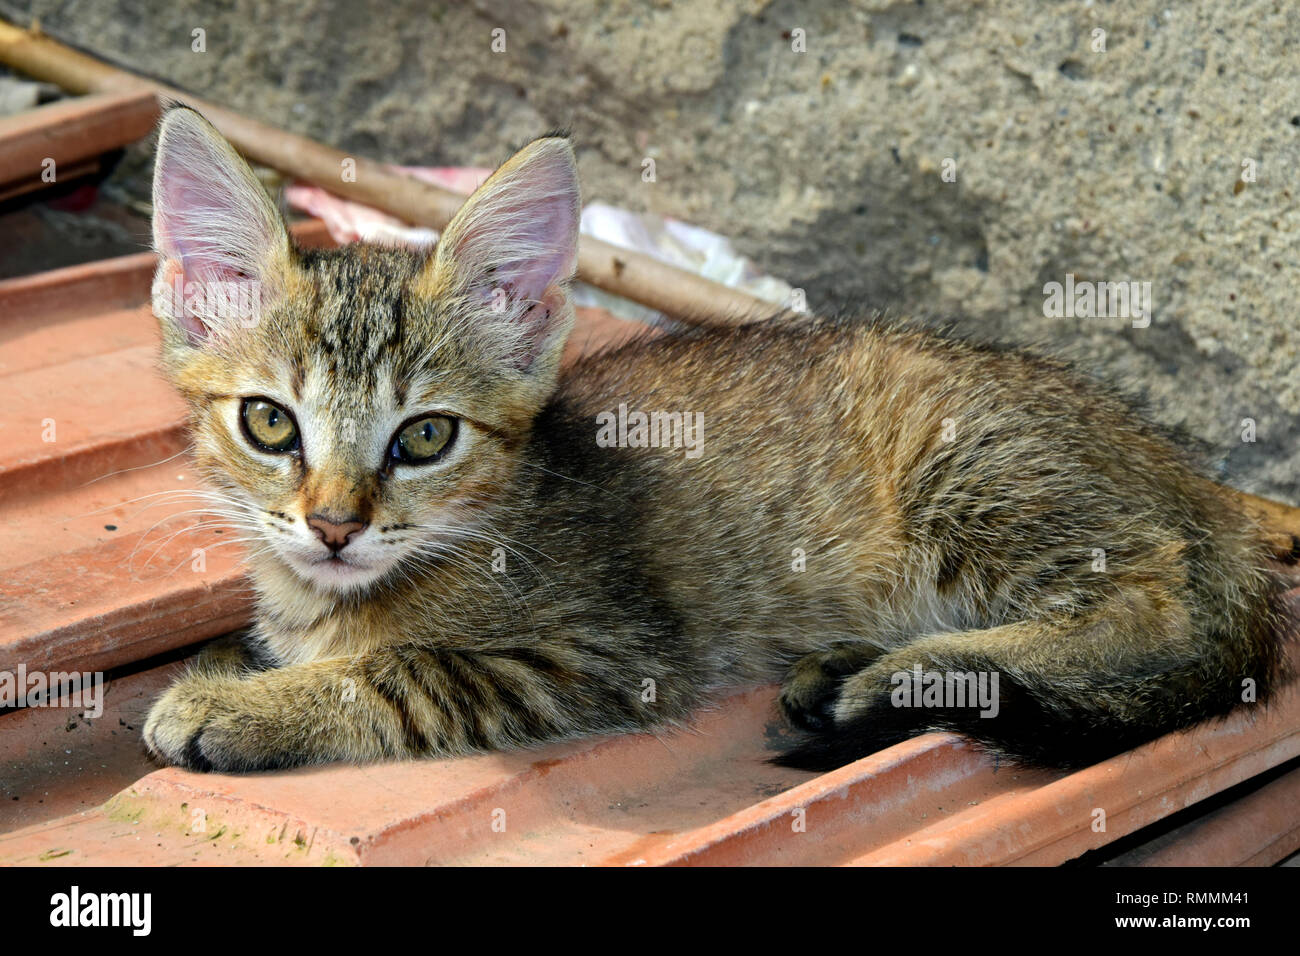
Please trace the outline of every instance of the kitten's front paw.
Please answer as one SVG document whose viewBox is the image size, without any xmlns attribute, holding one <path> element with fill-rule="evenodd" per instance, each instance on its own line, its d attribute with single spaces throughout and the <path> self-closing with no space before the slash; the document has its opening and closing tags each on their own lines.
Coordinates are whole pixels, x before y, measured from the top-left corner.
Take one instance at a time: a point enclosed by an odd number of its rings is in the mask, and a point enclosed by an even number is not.
<svg viewBox="0 0 1300 956">
<path fill-rule="evenodd" d="M 153 705 L 144 726 L 144 741 L 151 754 L 161 761 L 187 769 L 205 772 L 246 769 L 236 747 L 232 747 L 229 726 L 231 722 L 230 700 L 234 692 L 229 681 L 209 676 L 187 675 L 167 690 Z"/>
</svg>

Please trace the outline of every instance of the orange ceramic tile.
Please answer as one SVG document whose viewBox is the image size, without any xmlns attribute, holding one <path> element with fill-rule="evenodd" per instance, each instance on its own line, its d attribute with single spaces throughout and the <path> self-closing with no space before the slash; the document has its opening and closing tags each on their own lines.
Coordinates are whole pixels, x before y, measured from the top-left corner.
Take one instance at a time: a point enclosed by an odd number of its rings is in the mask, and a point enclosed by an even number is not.
<svg viewBox="0 0 1300 956">
<path fill-rule="evenodd" d="M 1109 861 L 1105 865 L 1166 867 L 1201 865 L 1208 860 L 1219 866 L 1272 866 L 1300 851 L 1300 815 L 1295 811 L 1300 799 L 1300 768 L 1276 778 L 1231 802 L 1202 814 L 1168 832 Z"/>
<path fill-rule="evenodd" d="M 150 90 L 100 94 L 66 99 L 17 114 L 0 118 L 0 195 L 20 191 L 29 183 L 35 188 L 50 182 L 67 182 L 74 178 L 73 172 L 103 154 L 127 145 L 151 133 L 159 116 L 158 99 Z"/>
<path fill-rule="evenodd" d="M 81 707 L 27 708 L 0 718 L 0 834 L 94 808 L 154 769 L 141 743 L 140 730 L 150 701 L 182 670 L 180 662 L 105 681 L 101 714 L 88 717 Z"/>
</svg>

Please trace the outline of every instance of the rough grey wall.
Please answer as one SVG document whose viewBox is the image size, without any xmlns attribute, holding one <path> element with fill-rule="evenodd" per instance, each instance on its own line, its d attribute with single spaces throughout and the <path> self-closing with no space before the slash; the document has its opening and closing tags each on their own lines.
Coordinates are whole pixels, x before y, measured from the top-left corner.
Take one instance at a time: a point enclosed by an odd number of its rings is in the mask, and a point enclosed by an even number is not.
<svg viewBox="0 0 1300 956">
<path fill-rule="evenodd" d="M 1158 418 L 1187 428 L 1216 448 L 1228 478 L 1252 490 L 1300 500 L 1300 381 L 1294 374 L 1300 337 L 1290 300 L 1300 274 L 1296 172 L 1300 158 L 1300 21 L 1276 2 L 1055 3 L 1042 0 L 808 3 L 725 0 L 363 3 L 317 0 L 290 5 L 182 0 L 0 0 L 0 10 L 20 18 L 38 16 L 47 33 L 261 118 L 362 154 L 405 163 L 494 165 L 512 146 L 561 124 L 575 132 L 587 197 L 672 214 L 727 234 L 768 270 L 806 289 L 813 307 L 883 308 L 959 316 L 962 325 L 1011 340 L 1047 343 L 1148 394 Z M 1149 329 L 1113 321 L 1043 317 L 1043 285 L 1070 272 L 1082 280 L 1151 282 L 1155 315 Z M 207 53 L 191 52 L 191 30 L 206 29 Z M 641 162 L 655 157 L 658 181 L 642 183 Z M 506 30 L 506 53 L 491 52 L 491 30 Z M 1243 418 L 1258 422 L 1257 442 L 1241 441 Z M 796 28 L 806 32 L 806 53 L 791 50 Z M 956 182 L 943 181 L 944 159 L 956 160 Z M 1255 161 L 1255 183 L 1240 180 L 1246 160 Z M 1105 52 L 1095 49 L 1095 30 L 1105 30 Z"/>
</svg>

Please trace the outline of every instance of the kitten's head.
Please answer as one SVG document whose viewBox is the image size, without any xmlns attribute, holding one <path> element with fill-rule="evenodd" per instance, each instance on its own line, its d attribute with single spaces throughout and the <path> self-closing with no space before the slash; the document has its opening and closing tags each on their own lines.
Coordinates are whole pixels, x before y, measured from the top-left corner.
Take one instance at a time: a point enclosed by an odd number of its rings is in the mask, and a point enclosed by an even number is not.
<svg viewBox="0 0 1300 956">
<path fill-rule="evenodd" d="M 535 416 L 554 390 L 561 352 L 574 318 L 565 290 L 576 266 L 579 203 L 575 161 L 566 138 L 537 139 L 507 162 L 466 201 L 432 254 L 360 244 L 323 252 L 296 251 L 278 212 L 245 163 L 209 124 L 190 109 L 169 110 L 161 127 L 154 182 L 154 240 L 161 259 L 154 285 L 154 311 L 162 326 L 164 366 L 190 406 L 197 462 L 261 557 L 278 561 L 321 589 L 345 593 L 369 587 L 407 564 L 456 548 L 456 541 L 479 536 L 516 469 Z"/>
</svg>

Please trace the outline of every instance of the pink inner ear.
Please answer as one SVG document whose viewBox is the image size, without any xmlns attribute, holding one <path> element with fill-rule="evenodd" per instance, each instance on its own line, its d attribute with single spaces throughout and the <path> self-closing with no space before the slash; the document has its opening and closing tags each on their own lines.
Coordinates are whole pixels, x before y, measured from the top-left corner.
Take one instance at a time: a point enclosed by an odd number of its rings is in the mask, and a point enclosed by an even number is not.
<svg viewBox="0 0 1300 956">
<path fill-rule="evenodd" d="M 496 290 L 503 290 L 514 306 L 510 314 L 543 326 L 547 306 L 540 304 L 550 288 L 572 276 L 576 263 L 579 205 L 576 171 L 568 145 L 554 140 L 542 140 L 527 149 L 495 174 L 470 198 L 445 235 L 454 268 L 470 281 L 485 298 L 491 298 Z"/>
<path fill-rule="evenodd" d="M 519 319 L 527 328 L 526 342 L 528 347 L 518 363 L 518 367 L 525 370 L 533 364 L 540 355 L 547 340 L 547 335 L 553 325 L 552 320 L 564 304 L 564 292 L 552 285 L 542 294 L 528 311 Z"/>
<path fill-rule="evenodd" d="M 569 277 L 574 271 L 576 218 L 564 202 L 515 203 L 492 210 L 490 219 L 474 223 L 457 244 L 456 257 L 467 269 L 484 268 L 480 283 L 485 297 L 500 287 L 513 301 L 538 302 L 552 285 Z"/>
<path fill-rule="evenodd" d="M 545 201 L 533 203 L 519 203 L 516 207 L 503 210 L 498 214 L 515 220 L 509 241 L 519 250 L 519 257 L 512 260 L 501 255 L 493 279 L 510 293 L 525 301 L 540 301 L 548 288 L 572 274 L 574 251 L 572 247 L 577 228 L 572 211 L 565 202 Z"/>
<path fill-rule="evenodd" d="M 168 258 L 163 260 L 161 272 L 157 281 L 161 287 L 155 289 L 155 296 L 167 296 L 168 302 L 162 313 L 168 314 L 185 333 L 191 344 L 197 344 L 209 335 L 209 330 L 192 310 L 185 307 L 185 286 L 187 281 L 183 260 Z"/>
<path fill-rule="evenodd" d="M 160 281 L 165 284 L 165 292 L 170 298 L 167 312 L 185 332 L 192 343 L 197 344 L 211 335 L 213 331 L 194 308 L 196 290 L 211 290 L 247 281 L 251 278 L 229 255 L 215 254 L 202 243 L 187 243 L 168 239 L 156 225 L 159 247 L 167 250 Z M 199 247 L 197 251 L 186 251 L 195 247 Z"/>
<path fill-rule="evenodd" d="M 208 178 L 204 179 L 194 167 L 200 162 L 211 164 L 215 158 L 209 153 L 185 158 L 160 155 L 155 200 L 154 233 L 156 249 L 167 259 L 181 262 L 188 282 L 227 279 L 236 271 L 237 250 L 220 248 L 219 240 L 247 239 L 254 219 L 237 206 L 237 201 L 213 169 L 208 170 Z"/>
<path fill-rule="evenodd" d="M 507 171 L 506 181 L 493 183 L 471 198 L 445 234 L 443 255 L 451 253 L 449 265 L 468 281 L 474 298 L 512 325 L 513 332 L 504 336 L 513 365 L 525 371 L 555 343 L 552 335 L 566 305 L 563 284 L 576 270 L 579 204 L 576 177 L 568 149 L 549 148 Z"/>
<path fill-rule="evenodd" d="M 209 131 L 182 115 L 166 121 L 155 168 L 153 232 L 155 247 L 165 264 L 160 276 L 169 299 L 165 312 L 196 342 L 237 322 L 256 321 L 256 313 L 244 314 L 262 306 L 258 281 L 287 242 L 279 218 L 246 167 Z"/>
</svg>

